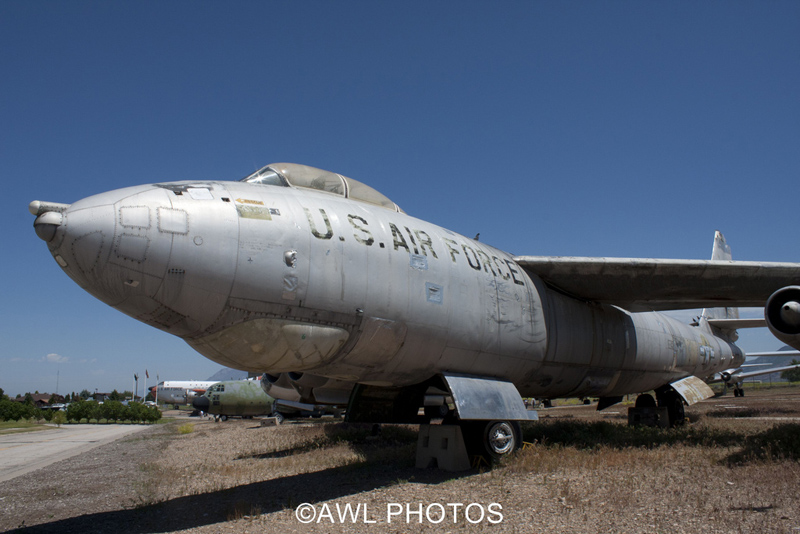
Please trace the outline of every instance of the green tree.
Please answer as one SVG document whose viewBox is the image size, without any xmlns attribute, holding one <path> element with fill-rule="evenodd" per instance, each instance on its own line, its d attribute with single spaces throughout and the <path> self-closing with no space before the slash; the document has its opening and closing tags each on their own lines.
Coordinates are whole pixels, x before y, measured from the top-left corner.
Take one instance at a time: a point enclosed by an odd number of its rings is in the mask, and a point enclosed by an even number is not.
<svg viewBox="0 0 800 534">
<path fill-rule="evenodd" d="M 130 420 L 137 423 L 140 422 L 148 422 L 151 416 L 148 408 L 141 403 L 137 402 L 133 402 L 128 405 L 130 412 Z"/>
<path fill-rule="evenodd" d="M 108 400 L 103 403 L 101 412 L 103 417 L 108 422 L 112 421 L 115 423 L 124 416 L 124 407 L 121 402 L 114 400 Z"/>
<path fill-rule="evenodd" d="M 98 424 L 103 417 L 103 410 L 102 412 L 103 405 L 95 401 L 87 401 L 88 407 L 88 412 L 87 419 L 94 419 Z"/>
<path fill-rule="evenodd" d="M 781 378 L 789 380 L 791 382 L 796 382 L 800 381 L 800 368 L 796 368 L 794 369 L 786 370 L 781 373 Z M 790 365 L 800 364 L 800 361 L 793 359 Z"/>
<path fill-rule="evenodd" d="M 119 392 L 118 392 L 115 388 L 109 396 L 109 399 L 113 401 L 118 401 L 122 400 L 122 398 Z"/>
<path fill-rule="evenodd" d="M 3 388 L 0 388 L 0 401 L 5 400 L 9 399 L 8 398 L 5 394 Z"/>
<path fill-rule="evenodd" d="M 24 404 L 32 406 L 34 404 L 34 400 L 32 395 L 28 392 L 27 391 L 24 397 Z"/>
<path fill-rule="evenodd" d="M 156 406 L 152 406 L 148 408 L 149 416 L 149 421 L 154 423 L 155 422 L 156 422 L 162 418 L 162 414 L 160 410 Z"/>
<path fill-rule="evenodd" d="M 67 421 L 65 412 L 61 410 L 57 410 L 54 415 L 53 413 L 52 422 L 55 423 L 59 427 Z"/>
<path fill-rule="evenodd" d="M 88 422 L 89 415 L 89 402 L 84 400 L 78 400 L 71 403 L 67 409 L 66 417 L 69 422 L 73 422 L 80 423 L 85 417 Z"/>
<path fill-rule="evenodd" d="M 86 400 L 91 396 L 91 394 L 88 390 L 84 389 L 80 392 L 79 397 L 80 395 L 81 399 Z"/>
<path fill-rule="evenodd" d="M 20 403 L 6 399 L 2 399 L 0 402 L 0 420 L 7 421 L 15 421 L 18 419 L 19 407 L 21 407 Z"/>
</svg>

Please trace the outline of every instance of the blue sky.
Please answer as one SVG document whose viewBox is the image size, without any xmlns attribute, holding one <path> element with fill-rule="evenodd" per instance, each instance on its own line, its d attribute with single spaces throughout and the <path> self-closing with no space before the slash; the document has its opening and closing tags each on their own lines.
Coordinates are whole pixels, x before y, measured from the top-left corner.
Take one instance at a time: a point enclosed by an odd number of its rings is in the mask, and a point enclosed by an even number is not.
<svg viewBox="0 0 800 534">
<path fill-rule="evenodd" d="M 130 389 L 133 372 L 169 379 L 204 379 L 220 368 L 177 339 L 124 316 L 82 291 L 61 271 L 33 230 L 26 204 L 35 199 L 69 203 L 95 193 L 141 183 L 188 179 L 237 179 L 270 162 L 291 161 L 328 169 L 370 184 L 414 215 L 517 254 L 690 258 L 709 258 L 715 229 L 723 230 L 738 260 L 800 261 L 798 193 L 800 189 L 800 2 L 533 2 L 511 1 L 369 2 L 204 2 L 56 2 L 4 0 L 0 5 L 0 171 L 5 192 L 2 219 L 0 386 L 10 393 L 54 390 L 58 373 L 60 391 Z M 781 345 L 767 334 L 755 332 L 742 337 L 745 350 L 774 350 Z"/>
</svg>

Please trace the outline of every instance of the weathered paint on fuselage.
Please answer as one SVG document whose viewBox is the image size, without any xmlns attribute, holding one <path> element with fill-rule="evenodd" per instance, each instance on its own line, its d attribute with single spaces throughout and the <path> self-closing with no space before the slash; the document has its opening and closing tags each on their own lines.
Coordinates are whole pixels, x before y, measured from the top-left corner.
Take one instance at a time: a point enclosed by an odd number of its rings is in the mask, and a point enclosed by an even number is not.
<svg viewBox="0 0 800 534">
<path fill-rule="evenodd" d="M 139 320 L 179 336 L 205 356 L 224 365 L 255 372 L 300 372 L 375 385 L 398 386 L 417 384 L 442 371 L 512 380 L 523 396 L 618 395 L 645 391 L 692 374 L 703 376 L 741 364 L 742 352 L 704 327 L 690 327 L 658 313 L 630 313 L 617 308 L 583 302 L 549 290 L 538 277 L 531 277 L 504 252 L 399 212 L 314 190 L 235 182 L 180 182 L 130 188 L 90 197 L 71 205 L 64 215 L 66 224 L 49 246 L 64 270 L 91 294 Z"/>
<path fill-rule="evenodd" d="M 207 398 L 209 402 L 206 411 L 212 415 L 239 416 L 244 417 L 272 414 L 274 399 L 266 394 L 262 389 L 258 381 L 253 380 L 222 381 L 209 388 L 203 396 Z"/>
</svg>

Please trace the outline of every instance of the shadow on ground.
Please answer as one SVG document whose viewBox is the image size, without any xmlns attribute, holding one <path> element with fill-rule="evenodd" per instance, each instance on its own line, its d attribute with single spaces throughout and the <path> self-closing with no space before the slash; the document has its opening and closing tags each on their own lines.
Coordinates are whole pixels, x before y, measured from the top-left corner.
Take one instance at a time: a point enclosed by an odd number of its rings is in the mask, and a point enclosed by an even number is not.
<svg viewBox="0 0 800 534">
<path fill-rule="evenodd" d="M 355 448 L 361 451 L 366 459 L 363 463 L 243 485 L 228 489 L 182 497 L 129 509 L 90 514 L 16 529 L 11 531 L 22 534 L 47 533 L 97 533 L 134 534 L 170 532 L 222 523 L 248 515 L 277 512 L 287 509 L 293 510 L 299 505 L 306 502 L 314 503 L 351 497 L 361 493 L 411 480 L 417 483 L 436 484 L 456 478 L 474 475 L 475 471 L 459 473 L 417 469 L 411 466 L 413 462 L 406 458 L 400 461 L 386 461 L 385 452 L 387 447 L 407 445 L 408 437 L 416 434 L 401 428 L 399 436 L 384 434 L 377 443 L 366 435 L 370 433 L 362 428 L 338 424 L 329 431 L 329 438 L 334 440 L 348 438 Z M 285 456 L 302 452 L 301 448 L 254 456 L 265 459 Z M 303 487 L 302 494 L 296 491 Z"/>
</svg>

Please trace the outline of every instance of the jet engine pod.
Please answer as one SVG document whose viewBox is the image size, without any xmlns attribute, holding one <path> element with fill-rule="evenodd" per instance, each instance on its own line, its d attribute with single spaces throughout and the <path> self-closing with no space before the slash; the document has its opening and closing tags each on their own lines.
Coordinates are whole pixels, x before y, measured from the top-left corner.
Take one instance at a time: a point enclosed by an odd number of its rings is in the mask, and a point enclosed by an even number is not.
<svg viewBox="0 0 800 534">
<path fill-rule="evenodd" d="M 260 381 L 261 387 L 267 395 L 276 399 L 295 402 L 301 402 L 302 398 L 299 392 L 290 385 L 288 377 L 283 373 L 276 375 L 265 373 Z"/>
<path fill-rule="evenodd" d="M 313 375 L 306 373 L 294 372 L 290 372 L 286 374 L 292 382 L 292 383 L 302 387 L 318 387 L 324 385 L 330 380 L 329 378 Z"/>
<path fill-rule="evenodd" d="M 800 350 L 800 286 L 789 286 L 781 289 L 772 294 L 767 301 L 765 309 L 765 318 L 768 326 L 773 335 L 781 341 L 794 348 Z"/>
</svg>

